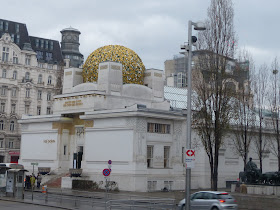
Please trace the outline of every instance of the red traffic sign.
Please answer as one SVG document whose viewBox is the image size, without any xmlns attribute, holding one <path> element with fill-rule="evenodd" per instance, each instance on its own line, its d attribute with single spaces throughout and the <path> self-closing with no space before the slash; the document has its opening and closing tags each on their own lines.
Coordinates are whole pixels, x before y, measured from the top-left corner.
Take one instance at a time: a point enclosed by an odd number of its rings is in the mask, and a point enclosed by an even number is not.
<svg viewBox="0 0 280 210">
<path fill-rule="evenodd" d="M 104 177 L 105 176 L 109 176 L 111 172 L 110 169 L 104 169 L 103 172 Z"/>
<path fill-rule="evenodd" d="M 110 160 L 109 159 L 108 164 L 112 164 L 112 161 Z"/>
<path fill-rule="evenodd" d="M 186 155 L 189 157 L 195 156 L 195 150 L 189 149 L 186 151 Z"/>
</svg>

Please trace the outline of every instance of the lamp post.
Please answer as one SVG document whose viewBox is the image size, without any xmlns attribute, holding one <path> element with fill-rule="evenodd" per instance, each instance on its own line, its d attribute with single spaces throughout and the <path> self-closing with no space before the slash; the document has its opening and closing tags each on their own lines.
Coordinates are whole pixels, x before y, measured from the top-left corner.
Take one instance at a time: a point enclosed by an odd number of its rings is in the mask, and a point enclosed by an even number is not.
<svg viewBox="0 0 280 210">
<path fill-rule="evenodd" d="M 185 49 L 188 53 L 188 62 L 187 83 L 188 87 L 187 102 L 187 132 L 186 145 L 186 149 L 191 149 L 191 118 L 192 110 L 191 103 L 192 83 L 192 74 L 191 70 L 192 58 L 192 47 L 193 43 L 195 43 L 197 39 L 195 39 L 197 38 L 192 36 L 192 27 L 193 25 L 195 30 L 206 30 L 205 24 L 201 22 L 193 23 L 195 22 L 189 21 L 188 24 L 188 43 L 187 47 L 186 45 L 181 46 L 181 49 Z M 185 193 L 185 208 L 186 210 L 190 210 L 190 200 L 191 172 L 191 168 L 186 167 L 186 172 Z"/>
</svg>

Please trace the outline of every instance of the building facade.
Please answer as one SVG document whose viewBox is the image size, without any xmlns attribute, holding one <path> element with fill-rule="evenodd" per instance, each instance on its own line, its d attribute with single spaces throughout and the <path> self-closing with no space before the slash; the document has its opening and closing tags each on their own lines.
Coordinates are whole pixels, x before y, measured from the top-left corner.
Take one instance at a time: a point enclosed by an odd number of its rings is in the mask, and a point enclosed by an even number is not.
<svg viewBox="0 0 280 210">
<path fill-rule="evenodd" d="M 64 64 L 60 47 L 59 42 L 54 40 L 31 36 L 29 36 L 26 25 L 21 23 L 0 19 L 0 90 L 1 88 L 0 99 L 1 103 L 0 110 L 0 162 L 17 162 L 20 155 L 21 133 L 21 128 L 18 122 L 22 115 L 48 115 L 53 113 L 53 97 L 57 94 L 61 92 L 61 76 L 63 76 L 63 68 Z"/>
</svg>

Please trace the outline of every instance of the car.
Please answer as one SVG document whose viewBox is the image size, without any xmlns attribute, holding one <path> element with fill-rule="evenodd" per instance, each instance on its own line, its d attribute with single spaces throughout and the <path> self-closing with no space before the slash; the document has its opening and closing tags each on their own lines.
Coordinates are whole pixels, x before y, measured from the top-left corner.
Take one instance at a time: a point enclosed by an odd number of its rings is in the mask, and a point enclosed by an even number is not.
<svg viewBox="0 0 280 210">
<path fill-rule="evenodd" d="M 238 206 L 236 200 L 231 195 L 226 192 L 212 191 L 200 191 L 191 195 L 191 210 L 237 210 Z M 179 202 L 178 207 L 179 210 L 184 210 L 185 208 L 185 199 L 184 199 Z"/>
</svg>

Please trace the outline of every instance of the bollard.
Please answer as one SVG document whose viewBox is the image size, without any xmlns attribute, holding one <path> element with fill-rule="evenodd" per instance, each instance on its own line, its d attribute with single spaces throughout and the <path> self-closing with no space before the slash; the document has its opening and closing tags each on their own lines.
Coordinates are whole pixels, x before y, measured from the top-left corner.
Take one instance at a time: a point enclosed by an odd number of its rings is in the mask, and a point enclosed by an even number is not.
<svg viewBox="0 0 280 210">
<path fill-rule="evenodd" d="M 45 195 L 45 202 L 49 201 L 48 200 L 47 187 L 47 185 L 43 185 L 45 186 L 42 186 L 42 193 L 46 194 Z"/>
</svg>

